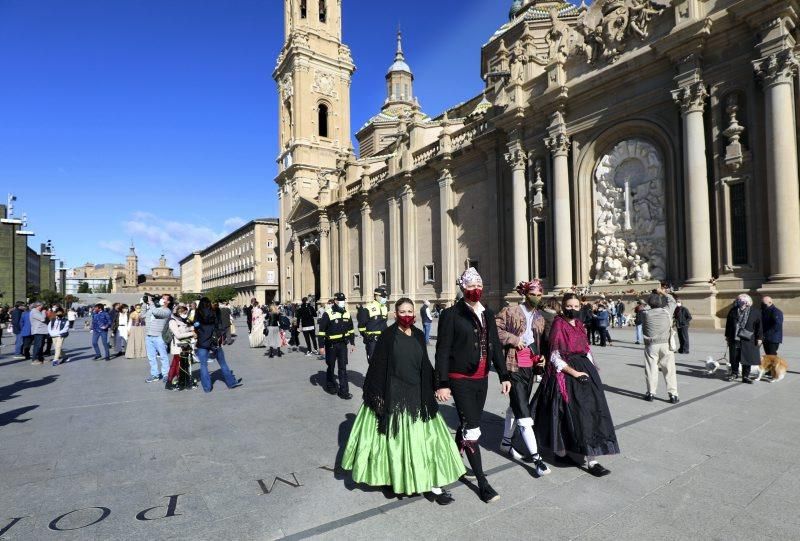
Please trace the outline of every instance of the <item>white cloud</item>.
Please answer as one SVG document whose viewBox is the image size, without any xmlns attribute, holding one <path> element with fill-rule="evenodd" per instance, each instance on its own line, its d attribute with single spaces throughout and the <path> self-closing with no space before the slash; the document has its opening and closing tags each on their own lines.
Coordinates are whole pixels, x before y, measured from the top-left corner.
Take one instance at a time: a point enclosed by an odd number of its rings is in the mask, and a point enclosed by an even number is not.
<svg viewBox="0 0 800 541">
<path fill-rule="evenodd" d="M 225 220 L 224 225 L 226 231 L 232 231 L 239 228 L 248 222 L 242 218 L 237 216 L 238 217 L 232 217 Z"/>
</svg>

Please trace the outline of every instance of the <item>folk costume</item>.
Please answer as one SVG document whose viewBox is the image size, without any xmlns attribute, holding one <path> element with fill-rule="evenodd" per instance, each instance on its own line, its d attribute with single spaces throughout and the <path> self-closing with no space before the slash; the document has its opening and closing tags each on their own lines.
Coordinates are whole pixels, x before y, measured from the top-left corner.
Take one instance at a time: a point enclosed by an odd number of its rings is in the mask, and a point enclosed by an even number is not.
<svg viewBox="0 0 800 541">
<path fill-rule="evenodd" d="M 531 405 L 536 437 L 541 446 L 552 450 L 557 457 L 564 457 L 568 454 L 572 461 L 581 465 L 586 458 L 589 472 L 598 477 L 610 473 L 593 459 L 600 455 L 618 454 L 620 450 L 600 377 L 592 357 L 585 328 L 577 318 L 571 322 L 563 316 L 557 316 L 552 327 L 549 341 L 550 355 L 542 382 L 534 395 Z M 563 370 L 568 366 L 574 370 L 589 375 L 585 381 L 566 374 Z"/>
<path fill-rule="evenodd" d="M 489 362 L 493 364 L 502 382 L 509 380 L 497 331 L 494 313 L 480 303 L 481 289 L 466 290 L 466 288 L 476 284 L 482 287 L 482 280 L 475 268 L 468 268 L 459 280 L 465 296 L 453 306 L 444 310 L 440 317 L 437 341 L 435 374 L 438 389 L 449 388 L 451 392 L 460 421 L 456 434 L 456 442 L 460 451 L 465 452 L 473 472 L 477 479 L 481 499 L 487 503 L 495 500 L 499 497 L 489 484 L 483 470 L 479 442 L 481 434 L 480 422 L 486 399 L 488 386 Z M 465 297 L 474 303 L 474 307 L 466 302 Z"/>
<path fill-rule="evenodd" d="M 264 346 L 265 338 L 265 314 L 261 308 L 256 305 L 251 308 L 251 328 L 249 336 L 249 343 L 251 348 L 258 348 Z"/>
<path fill-rule="evenodd" d="M 531 308 L 525 300 L 517 306 L 503 308 L 496 318 L 499 338 L 505 352 L 506 367 L 509 373 L 511 382 L 510 405 L 506 412 L 505 427 L 500 449 L 514 458 L 533 462 L 538 475 L 545 475 L 551 472 L 539 454 L 530 409 L 530 401 L 535 375 L 541 373 L 546 347 L 543 337 L 545 326 L 545 318 L 537 308 Z M 540 296 L 543 290 L 540 280 L 519 283 L 517 290 L 525 299 L 529 295 Z"/>
<path fill-rule="evenodd" d="M 409 337 L 395 323 L 379 335 L 373 356 L 364 381 L 364 402 L 358 413 L 343 455 L 342 469 L 351 470 L 354 481 L 372 486 L 390 486 L 395 494 L 412 494 L 428 492 L 458 480 L 466 471 L 450 433 L 438 410 L 434 394 L 434 377 L 422 331 L 412 326 Z"/>
</svg>

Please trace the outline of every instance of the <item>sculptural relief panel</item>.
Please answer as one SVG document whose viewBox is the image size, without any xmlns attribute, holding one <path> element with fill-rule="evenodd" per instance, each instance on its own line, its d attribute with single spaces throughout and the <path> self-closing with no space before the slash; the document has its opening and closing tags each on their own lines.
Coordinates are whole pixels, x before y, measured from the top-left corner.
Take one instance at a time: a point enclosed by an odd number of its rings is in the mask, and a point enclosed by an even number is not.
<svg viewBox="0 0 800 541">
<path fill-rule="evenodd" d="M 593 276 L 593 283 L 627 283 L 666 279 L 666 224 L 664 208 L 665 178 L 664 162 L 661 152 L 651 143 L 642 139 L 629 139 L 620 142 L 598 160 L 594 173 L 595 219 L 595 246 Z"/>
</svg>

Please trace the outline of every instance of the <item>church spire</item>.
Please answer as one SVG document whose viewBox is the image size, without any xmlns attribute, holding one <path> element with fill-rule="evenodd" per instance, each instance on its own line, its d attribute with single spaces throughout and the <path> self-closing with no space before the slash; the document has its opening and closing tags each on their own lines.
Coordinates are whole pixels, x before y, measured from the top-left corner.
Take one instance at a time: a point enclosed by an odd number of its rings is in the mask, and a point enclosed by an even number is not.
<svg viewBox="0 0 800 541">
<path fill-rule="evenodd" d="M 394 62 L 390 67 L 388 71 L 387 77 L 391 75 L 394 72 L 405 72 L 413 76 L 411 69 L 406 62 L 402 46 L 402 33 L 398 27 L 397 36 L 397 44 Z"/>
</svg>

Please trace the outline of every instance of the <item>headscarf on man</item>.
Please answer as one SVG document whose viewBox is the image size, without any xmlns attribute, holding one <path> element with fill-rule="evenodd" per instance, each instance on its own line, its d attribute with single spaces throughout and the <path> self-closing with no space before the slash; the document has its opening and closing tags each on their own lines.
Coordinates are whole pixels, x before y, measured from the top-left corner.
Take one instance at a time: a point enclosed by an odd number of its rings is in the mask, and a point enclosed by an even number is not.
<svg viewBox="0 0 800 541">
<path fill-rule="evenodd" d="M 525 296 L 530 294 L 535 295 L 543 295 L 543 288 L 541 280 L 537 279 L 532 279 L 534 280 L 520 282 L 516 288 L 516 290 L 520 295 Z"/>
<path fill-rule="evenodd" d="M 483 284 L 482 278 L 478 272 L 474 267 L 469 267 L 463 272 L 458 281 L 458 283 L 463 290 L 472 285 L 482 286 Z"/>
</svg>

